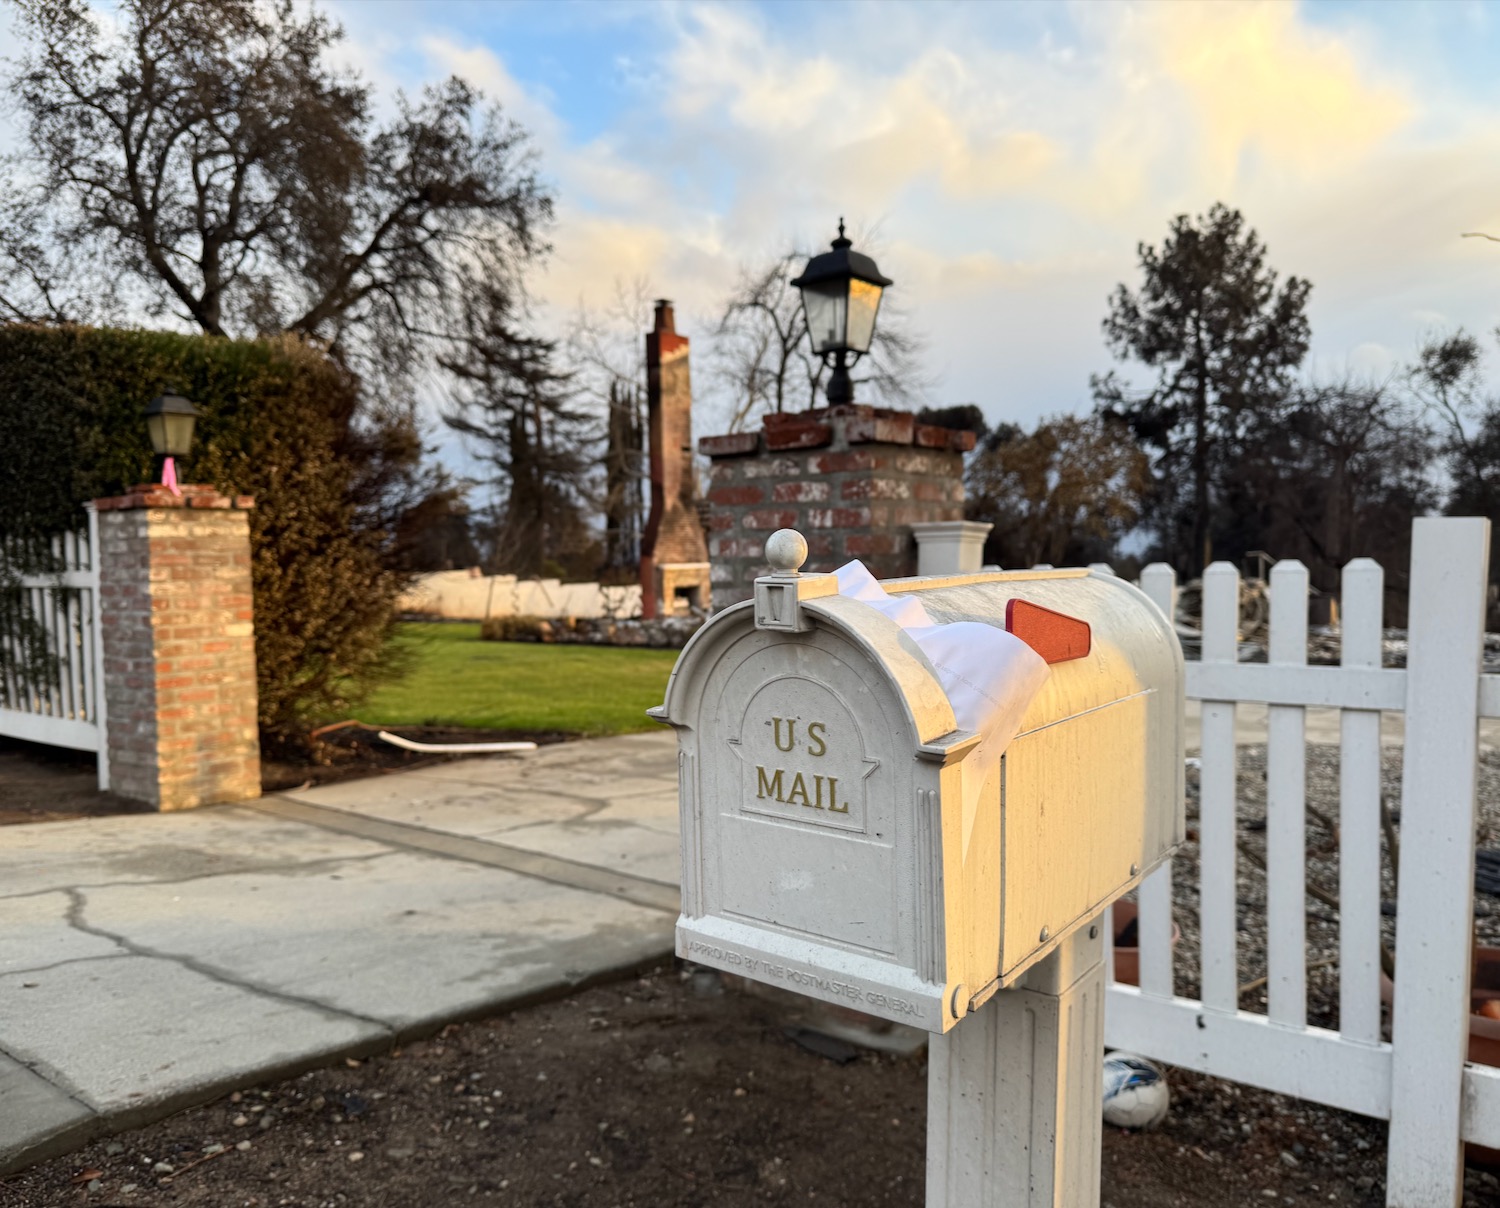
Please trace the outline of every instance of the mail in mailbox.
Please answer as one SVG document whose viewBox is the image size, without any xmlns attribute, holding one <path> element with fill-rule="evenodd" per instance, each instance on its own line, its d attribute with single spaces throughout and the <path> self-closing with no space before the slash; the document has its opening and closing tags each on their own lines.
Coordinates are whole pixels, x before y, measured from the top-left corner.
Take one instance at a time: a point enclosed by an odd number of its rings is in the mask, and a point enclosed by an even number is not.
<svg viewBox="0 0 1500 1208">
<path fill-rule="evenodd" d="M 945 1032 L 971 1009 L 1019 976 L 1170 856 L 1183 835 L 1183 660 L 1173 628 L 1147 596 L 1120 578 L 1084 570 L 1051 570 L 888 581 L 887 592 L 918 597 L 933 622 L 980 621 L 1024 636 L 1040 624 L 1057 657 L 1001 760 L 976 783 L 969 764 L 980 736 L 960 729 L 932 664 L 898 623 L 866 604 L 838 595 L 834 575 L 798 575 L 799 558 L 756 582 L 756 598 L 714 615 L 683 650 L 656 715 L 679 734 L 682 894 L 676 951 L 687 959 L 936 1032 Z"/>
</svg>

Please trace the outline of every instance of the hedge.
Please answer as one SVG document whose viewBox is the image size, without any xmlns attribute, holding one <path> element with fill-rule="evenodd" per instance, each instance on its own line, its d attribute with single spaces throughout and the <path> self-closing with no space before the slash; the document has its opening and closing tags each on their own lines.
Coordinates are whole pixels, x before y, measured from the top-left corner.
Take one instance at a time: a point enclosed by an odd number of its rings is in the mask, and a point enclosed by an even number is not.
<svg viewBox="0 0 1500 1208">
<path fill-rule="evenodd" d="M 398 417 L 366 416 L 357 379 L 316 350 L 289 338 L 249 341 L 148 331 L 11 324 L 0 327 L 0 501 L 0 542 L 13 552 L 82 523 L 81 503 L 152 479 L 154 464 L 141 412 L 148 400 L 168 388 L 187 395 L 201 411 L 191 456 L 181 462 L 179 478 L 257 497 L 251 527 L 260 718 L 263 738 L 275 744 L 297 737 L 311 721 L 339 714 L 393 667 L 390 644 L 395 600 L 406 578 L 391 567 L 376 497 L 394 481 L 410 482 L 421 450 L 409 423 Z"/>
</svg>

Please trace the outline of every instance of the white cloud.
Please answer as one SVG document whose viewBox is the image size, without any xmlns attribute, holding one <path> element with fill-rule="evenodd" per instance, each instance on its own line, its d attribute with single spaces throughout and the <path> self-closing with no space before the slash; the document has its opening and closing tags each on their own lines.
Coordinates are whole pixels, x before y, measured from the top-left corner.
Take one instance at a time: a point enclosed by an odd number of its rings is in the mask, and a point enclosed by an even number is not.
<svg viewBox="0 0 1500 1208">
<path fill-rule="evenodd" d="M 1111 287 L 1137 278 L 1136 243 L 1159 243 L 1175 213 L 1201 213 L 1217 200 L 1240 208 L 1266 241 L 1273 266 L 1311 279 L 1315 350 L 1328 364 L 1400 361 L 1423 329 L 1460 323 L 1481 331 L 1500 321 L 1500 247 L 1457 237 L 1460 231 L 1500 229 L 1500 117 L 1430 57 L 1381 60 L 1375 6 L 1317 22 L 1295 4 L 1180 3 L 1049 5 L 865 4 L 774 9 L 727 3 L 565 9 L 561 21 L 629 31 L 609 61 L 617 107 L 582 134 L 559 115 L 569 111 L 505 44 L 456 27 L 466 9 L 427 5 L 415 39 L 381 24 L 396 7 L 337 4 L 351 36 L 346 55 L 385 94 L 457 71 L 479 84 L 531 132 L 560 198 L 552 258 L 534 286 L 548 316 L 566 315 L 580 298 L 606 305 L 618 281 L 644 278 L 679 303 L 679 325 L 713 316 L 742 263 L 764 259 L 791 244 L 821 246 L 842 213 L 854 229 L 880 228 L 879 260 L 929 341 L 946 400 L 975 400 L 1018 420 L 1086 404 L 1088 374 L 1111 365 L 1098 330 Z M 1482 9 L 1454 21 L 1489 21 Z"/>
<path fill-rule="evenodd" d="M 1295 172 L 1301 179 L 1315 178 L 1357 158 L 1400 128 L 1411 115 L 1411 102 L 1396 83 L 1374 79 L 1339 37 L 1307 28 L 1291 4 L 1218 4 L 1151 7 L 1136 28 L 1140 41 L 1133 49 L 1145 59 L 1157 55 L 1162 76 L 1185 92 L 1196 118 L 1199 150 L 1205 169 L 1218 187 L 1234 186 L 1247 152 L 1257 152 L 1267 172 Z"/>
<path fill-rule="evenodd" d="M 1136 280 L 1135 243 L 1160 241 L 1173 214 L 1205 211 L 1216 199 L 1241 208 L 1268 243 L 1273 267 L 1313 279 L 1314 346 L 1335 360 L 1389 365 L 1414 345 L 1419 310 L 1479 328 L 1494 325 L 1498 249 L 1456 239 L 1460 229 L 1500 230 L 1500 158 L 1493 113 L 1471 105 L 1465 122 L 1434 134 L 1421 81 L 1381 64 L 1362 37 L 1313 27 L 1290 5 L 1170 5 L 1074 9 L 1073 43 L 1021 46 L 976 30 L 947 30 L 947 42 L 914 42 L 906 59 L 873 70 L 856 28 L 835 63 L 788 38 L 741 14 L 699 19 L 669 57 L 687 100 L 672 109 L 682 142 L 709 142 L 741 165 L 725 215 L 725 248 L 763 243 L 770 229 L 818 232 L 846 207 L 900 235 L 880 260 L 933 338 L 933 359 L 947 371 L 947 396 L 996 400 L 996 410 L 1028 419 L 1058 407 L 1085 405 L 1088 373 L 1110 365 L 1097 328 L 1113 283 Z"/>
<path fill-rule="evenodd" d="M 1377 381 L 1383 380 L 1399 369 L 1403 359 L 1396 351 L 1378 342 L 1363 342 L 1350 349 L 1344 363 L 1354 377 Z"/>
<path fill-rule="evenodd" d="M 461 45 L 452 34 L 428 34 L 417 44 L 438 77 L 458 76 L 481 89 L 488 100 L 498 102 L 509 117 L 528 130 L 540 145 L 549 149 L 562 150 L 566 145 L 566 132 L 544 96 L 535 95 L 519 83 L 496 52 L 489 47 Z"/>
</svg>

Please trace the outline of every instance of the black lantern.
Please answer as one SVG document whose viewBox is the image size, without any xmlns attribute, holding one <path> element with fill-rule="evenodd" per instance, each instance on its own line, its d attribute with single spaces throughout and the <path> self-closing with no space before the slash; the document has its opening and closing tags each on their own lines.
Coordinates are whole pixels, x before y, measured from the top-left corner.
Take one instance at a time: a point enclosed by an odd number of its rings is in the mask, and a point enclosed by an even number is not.
<svg viewBox="0 0 1500 1208">
<path fill-rule="evenodd" d="M 853 392 L 847 369 L 869 350 L 883 290 L 894 282 L 882 275 L 871 257 L 852 250 L 852 242 L 845 237 L 843 219 L 839 221 L 839 236 L 831 243 L 831 251 L 812 257 L 802 275 L 790 282 L 801 290 L 806 319 L 814 353 L 833 366 L 826 393 L 830 405 L 852 402 Z"/>
<path fill-rule="evenodd" d="M 184 457 L 190 452 L 195 422 L 199 412 L 189 400 L 174 393 L 166 393 L 151 401 L 144 410 L 151 444 L 156 454 L 167 457 Z"/>
</svg>

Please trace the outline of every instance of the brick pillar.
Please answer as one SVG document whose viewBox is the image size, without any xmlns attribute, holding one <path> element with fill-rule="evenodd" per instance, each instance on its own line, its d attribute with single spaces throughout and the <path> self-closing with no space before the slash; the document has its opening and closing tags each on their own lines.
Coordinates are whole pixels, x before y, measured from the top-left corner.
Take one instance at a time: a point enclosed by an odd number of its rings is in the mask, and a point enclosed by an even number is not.
<svg viewBox="0 0 1500 1208">
<path fill-rule="evenodd" d="M 180 498 L 157 486 L 140 486 L 123 496 L 98 500 L 99 562 L 108 755 L 113 790 L 168 811 L 260 796 L 260 775 L 248 519 L 249 497 L 226 498 L 207 486 L 184 486 Z"/>
<path fill-rule="evenodd" d="M 711 507 L 709 549 L 715 609 L 751 598 L 754 577 L 766 573 L 763 543 L 773 530 L 789 526 L 802 532 L 810 545 L 806 571 L 828 571 L 857 558 L 880 579 L 915 575 L 918 562 L 913 525 L 962 519 L 964 496 L 962 454 L 975 446 L 975 433 L 916 423 L 914 414 L 859 405 L 844 405 L 810 412 L 767 416 L 763 431 L 703 438 L 698 448 L 712 460 L 707 498 Z"/>
</svg>

